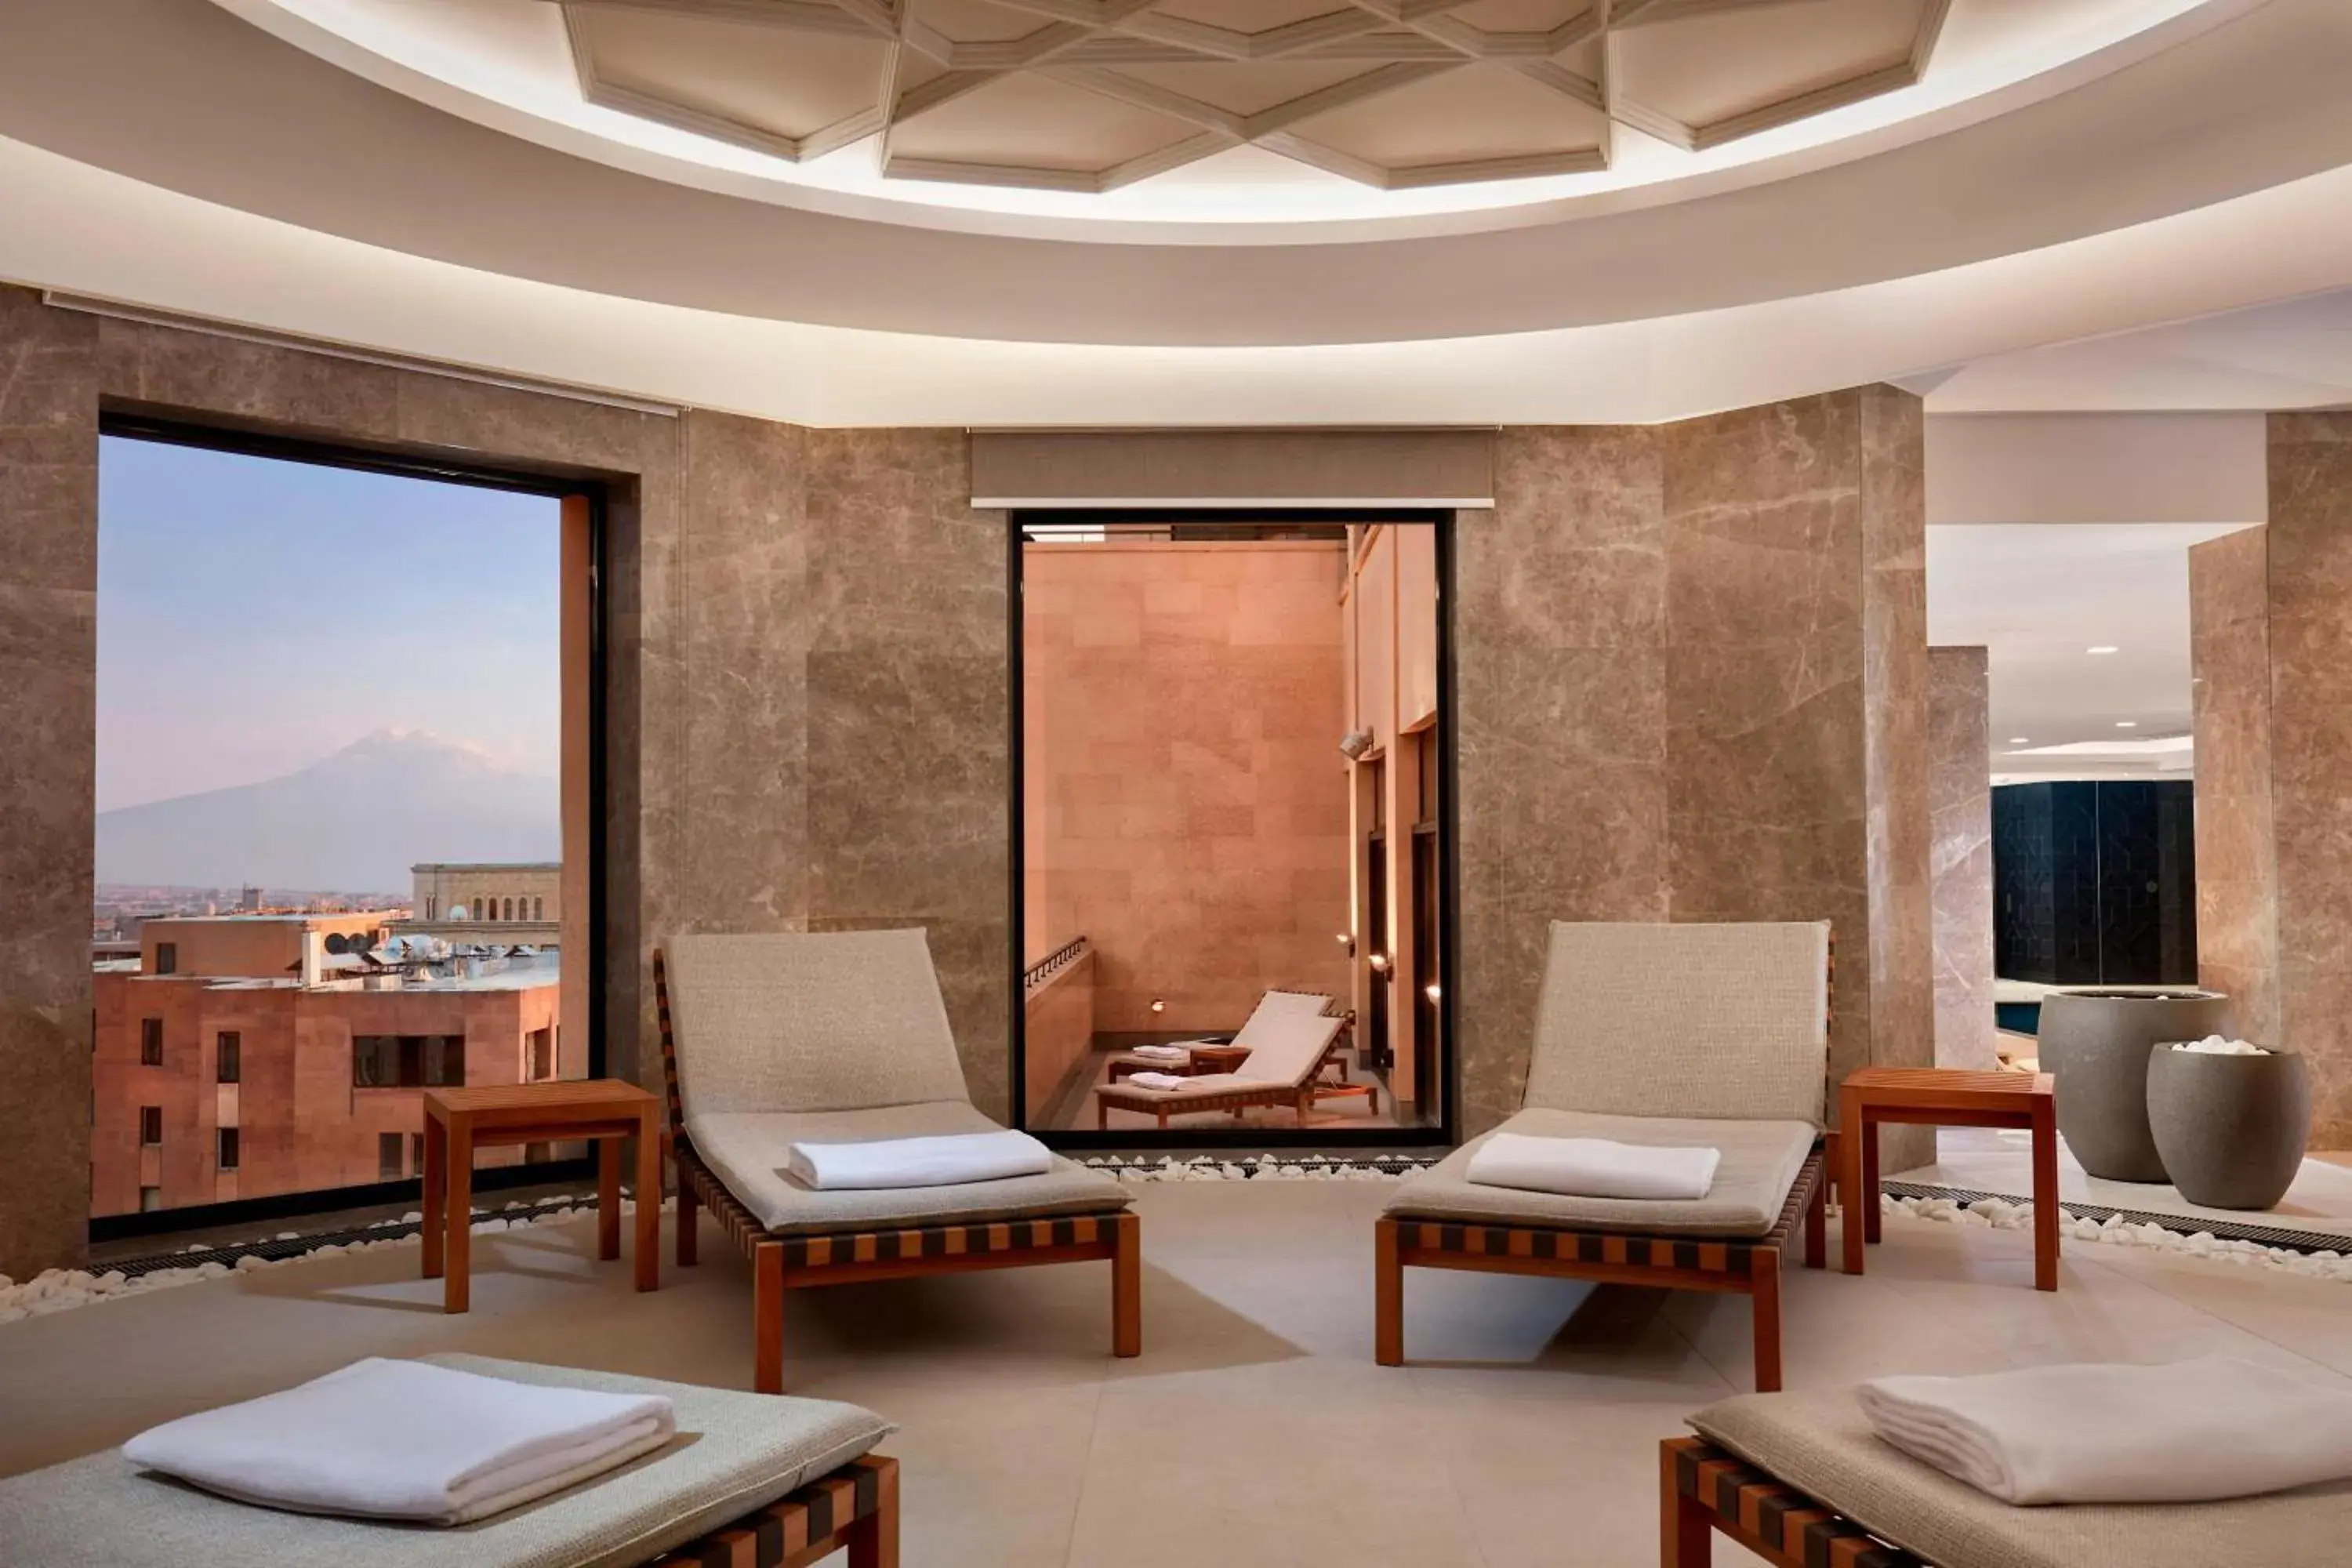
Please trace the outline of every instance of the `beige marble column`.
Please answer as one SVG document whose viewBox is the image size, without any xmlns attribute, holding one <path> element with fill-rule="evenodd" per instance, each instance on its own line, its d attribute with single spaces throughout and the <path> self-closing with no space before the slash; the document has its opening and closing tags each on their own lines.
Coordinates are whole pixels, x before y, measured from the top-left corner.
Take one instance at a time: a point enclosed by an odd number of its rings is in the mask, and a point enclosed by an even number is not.
<svg viewBox="0 0 2352 1568">
<path fill-rule="evenodd" d="M 2234 998 L 2234 1026 L 2242 1036 L 2265 1042 L 2279 1038 L 2277 844 L 2272 808 L 2271 672 L 2269 640 L 2269 561 L 2267 529 L 2254 527 L 2194 546 L 2189 551 L 2192 660 L 2197 939 L 2200 982 Z"/>
<path fill-rule="evenodd" d="M 2352 413 L 2272 415 L 2269 427 L 2268 640 L 2272 701 L 2270 757 L 2277 884 L 2278 1028 L 2280 1043 L 2306 1055 L 2314 1080 L 2314 1147 L 2352 1149 Z"/>
<path fill-rule="evenodd" d="M 1836 1013 L 1831 1045 L 1832 1084 L 1862 1064 L 1927 1065 L 1933 1061 L 1932 942 L 1929 904 L 1922 416 L 1917 398 L 1891 388 L 1870 386 L 1668 426 L 1663 433 L 1668 577 L 1667 726 L 1671 917 L 1676 920 L 1832 920 L 1837 937 Z M 1889 1170 L 1928 1158 L 1930 1134 L 1890 1130 L 1882 1149 Z"/>
<path fill-rule="evenodd" d="M 1645 427 L 1507 428 L 1497 438 L 1496 509 L 1461 513 L 1456 529 L 1455 614 L 1461 995 L 1456 1007 L 1463 1131 L 1475 1134 L 1508 1117 L 1520 1104 L 1549 923 L 1554 920 L 1656 921 L 1667 918 L 1665 545 L 1659 432 Z"/>
<path fill-rule="evenodd" d="M 46 310 L 31 293 L 0 287 L 0 1069 L 9 1128 L 0 1139 L 0 1272 L 18 1279 L 83 1257 L 89 1200 L 90 963 L 86 924 L 91 898 L 94 754 L 98 359 L 96 321 Z"/>
<path fill-rule="evenodd" d="M 1458 522 L 1455 635 L 1459 727 L 1462 995 L 1457 1008 L 1465 1131 L 1484 1131 L 1519 1105 L 1547 922 L 1566 920 L 1832 920 L 1839 940 L 1832 1079 L 1864 1061 L 1927 1064 L 1933 1056 L 1927 811 L 1922 424 L 1916 398 L 1874 386 L 1654 428 L 1506 429 L 1497 439 L 1496 510 Z M 1890 1169 L 1921 1158 L 1926 1140 L 1890 1133 Z"/>
<path fill-rule="evenodd" d="M 1982 647 L 1935 647 L 1928 649 L 1931 858 L 1935 975 L 1935 1066 L 1983 1071 L 1996 1067 L 1992 872 L 1990 833 L 1988 650 Z"/>
</svg>

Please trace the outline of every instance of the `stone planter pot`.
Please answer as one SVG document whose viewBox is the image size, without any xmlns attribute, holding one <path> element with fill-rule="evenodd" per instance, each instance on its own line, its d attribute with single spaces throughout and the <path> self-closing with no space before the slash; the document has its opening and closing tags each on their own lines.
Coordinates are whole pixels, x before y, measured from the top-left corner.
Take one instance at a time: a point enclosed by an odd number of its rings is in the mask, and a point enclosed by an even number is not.
<svg viewBox="0 0 2352 1568">
<path fill-rule="evenodd" d="M 2042 1000 L 2038 1039 L 2040 1068 L 2054 1075 L 2057 1126 L 2073 1155 L 2090 1175 L 2113 1180 L 2162 1184 L 2168 1176 L 2149 1127 L 2147 1093 L 2149 1055 L 2156 1044 L 2199 1039 L 2225 1029 L 2230 1004 L 2221 994 L 2184 988 L 2140 991 L 2094 989 L 2054 992 Z"/>
<path fill-rule="evenodd" d="M 2183 1197 L 2200 1206 L 2237 1210 L 2270 1210 L 2283 1198 L 2299 1170 L 2310 1130 L 2311 1095 L 2306 1066 L 2302 1056 L 2286 1051 L 2260 1056 L 2231 1056 L 2165 1049 L 2154 1051 L 2148 1068 L 2147 1091 L 2150 1124 L 2166 1170 Z"/>
</svg>

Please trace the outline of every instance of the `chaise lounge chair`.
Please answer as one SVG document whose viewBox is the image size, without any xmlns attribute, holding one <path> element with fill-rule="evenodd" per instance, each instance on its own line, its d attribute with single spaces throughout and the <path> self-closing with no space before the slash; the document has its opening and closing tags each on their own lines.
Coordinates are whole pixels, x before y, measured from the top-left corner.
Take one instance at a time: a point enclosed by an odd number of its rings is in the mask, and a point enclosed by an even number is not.
<svg viewBox="0 0 2352 1568">
<path fill-rule="evenodd" d="M 1232 1036 L 1217 1035 L 1175 1044 L 1183 1045 L 1250 1045 L 1253 1027 L 1263 1018 L 1293 1014 L 1320 1016 L 1328 1012 L 1334 999 L 1323 994 L 1271 989 L 1265 991 L 1240 1031 Z M 1107 1079 L 1116 1082 L 1139 1071 L 1170 1072 L 1181 1076 L 1194 1070 L 1190 1065 L 1128 1051 L 1113 1055 L 1107 1065 Z M 1340 1081 L 1346 1080 L 1345 1064 L 1335 1059 L 1342 1039 L 1336 1037 L 1326 1064 L 1340 1067 Z"/>
<path fill-rule="evenodd" d="M 625 1466 L 513 1510 L 452 1529 L 285 1511 L 231 1500 L 142 1472 L 117 1448 L 0 1480 L 0 1563 L 105 1564 L 110 1568 L 184 1568 L 190 1564 L 332 1564 L 334 1568 L 796 1568 L 846 1550 L 848 1568 L 896 1568 L 898 1559 L 898 1474 L 896 1460 L 869 1452 L 890 1425 L 870 1412 L 830 1401 L 785 1400 L 616 1374 L 441 1353 L 425 1361 L 511 1381 L 669 1397 L 679 1425 L 673 1443 Z"/>
<path fill-rule="evenodd" d="M 2352 1485 L 2341 1484 L 2229 1500 L 2171 1504 L 2012 1506 L 1889 1447 L 1876 1436 L 1850 1388 L 1790 1394 L 1743 1394 L 1701 1410 L 1689 1419 L 1699 1436 L 1666 1440 L 1661 1449 L 1662 1568 L 1704 1568 L 1717 1531 L 1780 1568 L 2212 1568 L 2239 1563 L 2271 1568 L 2332 1568 L 2345 1562 L 2352 1529 Z"/>
<path fill-rule="evenodd" d="M 1715 1146 L 1722 1155 L 1710 1191 L 1696 1201 L 1578 1198 L 1474 1184 L 1466 1175 L 1483 1136 L 1402 1185 L 1376 1224 L 1376 1360 L 1386 1366 L 1402 1363 L 1402 1269 L 1408 1266 L 1555 1276 L 1751 1296 L 1758 1388 L 1780 1386 L 1780 1279 L 1782 1251 L 1801 1222 L 1809 1268 L 1823 1266 L 1824 1160 L 1822 1150 L 1831 937 L 1827 924 L 1554 924 L 1540 995 L 1523 1109 L 1495 1131 L 1668 1146 Z"/>
<path fill-rule="evenodd" d="M 1159 1129 L 1167 1129 L 1170 1116 L 1226 1110 L 1235 1114 L 1258 1106 L 1293 1108 L 1301 1125 L 1307 1123 L 1316 1102 L 1328 1098 L 1364 1097 L 1374 1114 L 1378 1110 L 1378 1086 L 1369 1083 L 1335 1084 L 1321 1079 L 1327 1057 L 1345 1020 L 1300 1011 L 1267 1012 L 1262 1007 L 1234 1042 L 1251 1052 L 1236 1071 L 1192 1075 L 1178 1089 L 1146 1088 L 1130 1079 L 1097 1085 L 1097 1128 L 1108 1128 L 1109 1111 L 1115 1109 L 1154 1116 Z"/>
<path fill-rule="evenodd" d="M 707 1205 L 753 1260 L 757 1389 L 782 1392 L 782 1297 L 789 1289 L 1028 1265 L 1111 1259 L 1114 1355 L 1140 1353 L 1140 1226 L 1119 1183 L 1058 1158 L 1046 1174 L 930 1187 L 819 1192 L 784 1174 L 790 1145 L 982 1132 L 999 1129 L 971 1103 L 923 931 L 677 936 L 655 958 L 655 973 L 677 1183 L 677 1263 L 696 1263 L 696 1210 Z"/>
</svg>

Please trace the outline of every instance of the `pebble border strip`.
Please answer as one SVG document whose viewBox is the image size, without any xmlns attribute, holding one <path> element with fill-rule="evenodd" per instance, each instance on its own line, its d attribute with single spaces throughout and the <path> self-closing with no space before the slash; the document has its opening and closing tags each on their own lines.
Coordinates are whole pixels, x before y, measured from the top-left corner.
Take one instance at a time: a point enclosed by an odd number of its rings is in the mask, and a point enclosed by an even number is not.
<svg viewBox="0 0 2352 1568">
<path fill-rule="evenodd" d="M 411 1211 L 398 1219 L 374 1222 L 369 1226 L 307 1234 L 286 1231 L 268 1239 L 220 1247 L 201 1247 L 116 1263 L 100 1271 L 51 1269 L 21 1283 L 0 1274 L 0 1324 L 32 1316 L 308 1259 L 421 1244 L 422 1211 Z M 575 1198 L 511 1205 L 504 1211 L 474 1210 L 473 1232 L 490 1234 L 593 1215 L 597 1205 L 593 1194 Z M 623 1214 L 634 1213 L 635 1202 L 624 1195 Z"/>
<path fill-rule="evenodd" d="M 2258 1230 L 2270 1235 L 2283 1234 L 2272 1227 L 2221 1226 L 2191 1231 L 2180 1227 L 2200 1222 L 2181 1216 L 2142 1214 L 2090 1205 L 2062 1205 L 2062 1235 L 2068 1239 L 2157 1250 L 2338 1282 L 2352 1283 L 2352 1248 L 2269 1246 L 2258 1241 L 2219 1234 L 2221 1229 Z M 1955 1225 L 2008 1230 L 2031 1228 L 2032 1204 L 1990 1194 L 1973 1194 L 1966 1191 L 1882 1183 L 1881 1210 Z M 2347 1239 L 2287 1233 L 2306 1243 Z"/>
</svg>

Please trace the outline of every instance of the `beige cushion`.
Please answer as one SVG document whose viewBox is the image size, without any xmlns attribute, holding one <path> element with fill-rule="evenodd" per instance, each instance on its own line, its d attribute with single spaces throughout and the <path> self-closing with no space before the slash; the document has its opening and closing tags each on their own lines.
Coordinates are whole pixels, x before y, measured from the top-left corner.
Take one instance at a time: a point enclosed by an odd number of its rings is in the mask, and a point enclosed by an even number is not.
<svg viewBox="0 0 2352 1568">
<path fill-rule="evenodd" d="M 985 1182 L 901 1189 L 819 1191 L 802 1185 L 784 1173 L 787 1149 L 795 1141 L 836 1142 L 1000 1131 L 999 1126 L 965 1101 L 953 1100 L 847 1111 L 793 1113 L 728 1112 L 687 1118 L 687 1131 L 695 1151 L 735 1196 L 770 1230 L 814 1233 L 890 1226 L 918 1226 L 1103 1212 L 1128 1206 L 1129 1195 L 1119 1182 L 1058 1157 L 1045 1174 Z"/>
<path fill-rule="evenodd" d="M 1523 1223 L 1665 1236 L 1754 1237 L 1768 1233 L 1777 1222 L 1791 1187 L 1817 1138 L 1811 1124 L 1799 1121 L 1739 1121 L 1624 1117 L 1538 1109 L 1523 1110 L 1496 1130 L 1536 1136 L 1599 1138 L 1647 1146 L 1709 1146 L 1720 1150 L 1721 1159 L 1707 1196 L 1691 1202 L 1571 1197 L 1473 1184 L 1466 1179 L 1470 1160 L 1491 1132 L 1463 1145 L 1438 1164 L 1406 1180 L 1384 1206 L 1394 1216 L 1495 1223 Z"/>
<path fill-rule="evenodd" d="M 688 1116 L 722 1112 L 835 1110 L 970 1098 L 923 931 L 908 930 L 829 933 L 692 934 L 674 937 L 663 948 L 681 1097 Z"/>
<path fill-rule="evenodd" d="M 641 1563 L 762 1506 L 869 1450 L 893 1427 L 880 1417 L 854 1405 L 745 1393 L 458 1354 L 425 1357 L 438 1364 L 521 1382 L 668 1396 L 676 1407 L 678 1431 L 673 1443 L 617 1470 L 520 1509 L 466 1526 L 440 1529 L 281 1512 L 215 1496 L 138 1471 L 115 1449 L 0 1481 L 0 1562 L 11 1564 L 106 1564 L 110 1568 L 184 1568 L 195 1564 L 281 1564 L 321 1568 L 615 1568 Z"/>
<path fill-rule="evenodd" d="M 1554 922 L 1539 1000 L 1525 1105 L 1623 1114 L 1823 1122 L 1826 1081 L 1828 924 L 1824 923 L 1624 924 Z"/>
<path fill-rule="evenodd" d="M 1690 1422 L 1702 1435 L 1884 1538 L 1938 1564 L 1969 1568 L 2336 1568 L 2352 1557 L 2352 1482 L 2253 1499 L 2174 1505 L 2076 1505 L 2023 1508 L 2005 1504 L 1886 1446 L 1873 1434 L 1850 1388 L 1738 1396 L 1698 1411 Z"/>
</svg>

